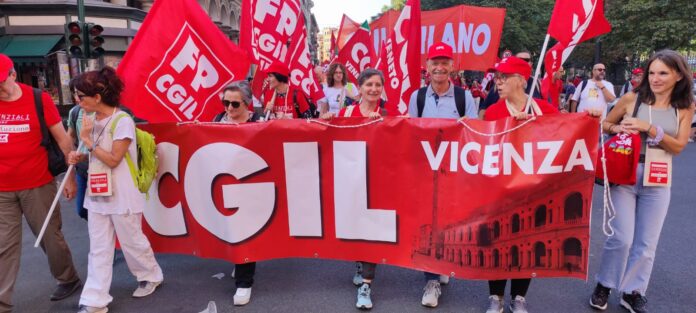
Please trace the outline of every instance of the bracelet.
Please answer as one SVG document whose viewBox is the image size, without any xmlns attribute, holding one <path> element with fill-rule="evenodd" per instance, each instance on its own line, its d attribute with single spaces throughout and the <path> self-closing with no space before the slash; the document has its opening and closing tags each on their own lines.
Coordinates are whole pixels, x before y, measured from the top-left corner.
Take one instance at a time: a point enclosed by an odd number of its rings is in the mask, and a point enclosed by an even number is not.
<svg viewBox="0 0 696 313">
<path fill-rule="evenodd" d="M 648 145 L 655 146 L 659 145 L 659 143 L 663 140 L 664 136 L 664 132 L 663 128 L 659 126 L 655 126 L 656 130 L 656 136 L 652 138 L 648 136 L 649 137 L 645 140 Z"/>
<path fill-rule="evenodd" d="M 95 150 L 93 149 L 96 149 L 96 145 L 92 145 L 92 147 L 89 147 L 88 146 L 87 151 L 91 153 Z"/>
</svg>

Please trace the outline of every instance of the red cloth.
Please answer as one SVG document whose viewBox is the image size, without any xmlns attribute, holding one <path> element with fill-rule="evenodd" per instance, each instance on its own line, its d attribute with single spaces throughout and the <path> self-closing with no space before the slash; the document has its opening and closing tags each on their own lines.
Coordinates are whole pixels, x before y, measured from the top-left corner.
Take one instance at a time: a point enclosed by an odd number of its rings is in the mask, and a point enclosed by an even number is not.
<svg viewBox="0 0 696 313">
<path fill-rule="evenodd" d="M 285 96 L 277 96 L 275 100 L 273 112 L 293 113 L 293 118 L 298 118 L 297 111 L 294 105 L 293 96 L 296 91 L 296 96 L 295 97 L 299 106 L 300 113 L 302 113 L 309 109 L 309 105 L 306 98 L 300 89 L 292 86 L 289 86 L 288 90 Z M 268 89 L 264 94 L 264 100 L 263 107 L 265 108 L 272 98 L 273 96 L 274 89 Z"/>
<path fill-rule="evenodd" d="M 369 117 L 362 114 L 358 104 L 355 104 L 353 109 L 351 113 L 352 114 L 348 116 L 346 111 L 350 106 L 345 107 L 340 110 L 338 116 L 341 117 Z M 375 108 L 374 112 L 380 112 L 380 107 L 378 104 Z"/>
<path fill-rule="evenodd" d="M 563 81 L 559 79 L 554 82 L 551 82 L 552 79 L 546 77 L 542 82 L 541 88 L 541 92 L 544 98 L 549 101 L 553 106 L 558 108 L 560 105 L 559 99 L 560 95 L 563 91 Z"/>
<path fill-rule="evenodd" d="M 607 33 L 611 31 L 611 26 L 604 16 L 604 0 L 595 0 L 593 1 L 556 1 L 550 20 L 547 34 L 556 39 L 564 45 L 569 46 L 571 42 L 577 44 L 600 35 Z M 583 25 L 583 27 L 578 27 L 578 25 Z M 586 7 L 589 3 L 590 8 Z M 589 16 L 586 12 L 590 12 Z"/>
<path fill-rule="evenodd" d="M 609 182 L 614 184 L 635 185 L 637 179 L 637 175 L 636 171 L 641 147 L 641 139 L 639 134 L 632 134 L 620 133 L 605 143 L 605 148 L 607 175 Z M 604 179 L 604 169 L 601 162 L 602 154 L 601 148 L 597 157 L 596 174 L 596 178 L 603 181 Z"/>
<path fill-rule="evenodd" d="M 499 101 L 492 105 L 485 111 L 484 120 L 491 121 L 506 118 L 511 116 L 507 108 L 505 103 L 505 99 L 501 98 Z M 540 108 L 543 114 L 554 114 L 559 112 L 558 109 L 547 102 L 543 100 L 538 99 L 534 99 Z"/>
<path fill-rule="evenodd" d="M 35 108 L 32 87 L 19 83 L 23 95 L 18 100 L 11 102 L 0 101 L 0 191 L 16 191 L 39 187 L 50 182 L 53 178 L 48 169 L 48 162 L 46 149 L 40 145 L 42 138 L 40 127 Z M 42 101 L 46 123 L 49 128 L 54 125 L 62 122 L 52 98 L 46 93 L 42 92 Z"/>
</svg>

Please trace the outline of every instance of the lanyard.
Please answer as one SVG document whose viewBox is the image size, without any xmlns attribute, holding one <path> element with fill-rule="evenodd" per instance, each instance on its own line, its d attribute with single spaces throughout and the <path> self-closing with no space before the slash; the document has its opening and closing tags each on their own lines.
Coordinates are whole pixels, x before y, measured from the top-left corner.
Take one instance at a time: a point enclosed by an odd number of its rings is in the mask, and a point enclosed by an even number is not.
<svg viewBox="0 0 696 313">
<path fill-rule="evenodd" d="M 111 115 L 107 121 L 105 125 L 102 129 L 98 135 L 96 139 L 94 139 L 94 142 L 93 146 L 97 146 L 102 135 L 105 129 L 108 127 L 109 123 L 115 114 L 116 110 L 116 107 L 114 107 L 114 109 Z M 92 131 L 92 137 L 94 138 L 94 132 L 95 130 L 93 126 Z M 96 121 L 96 115 L 95 117 L 95 123 Z"/>
</svg>

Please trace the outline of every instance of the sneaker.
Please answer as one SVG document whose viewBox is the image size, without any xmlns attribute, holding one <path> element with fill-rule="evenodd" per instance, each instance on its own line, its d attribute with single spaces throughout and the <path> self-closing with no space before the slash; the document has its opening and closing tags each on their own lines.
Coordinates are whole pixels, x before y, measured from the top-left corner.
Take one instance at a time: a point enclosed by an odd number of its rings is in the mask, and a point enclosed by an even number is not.
<svg viewBox="0 0 696 313">
<path fill-rule="evenodd" d="M 511 312 L 512 313 L 528 313 L 526 301 L 524 297 L 517 295 L 512 301 L 509 308 Z"/>
<path fill-rule="evenodd" d="M 504 301 L 502 297 L 496 295 L 493 295 L 489 296 L 489 306 L 486 312 L 487 313 L 503 313 L 504 309 Z"/>
<path fill-rule="evenodd" d="M 424 293 L 422 297 L 422 302 L 420 303 L 424 306 L 433 308 L 438 306 L 438 300 L 441 294 L 440 284 L 439 280 L 429 280 L 424 288 Z"/>
<path fill-rule="evenodd" d="M 598 282 L 590 299 L 590 306 L 595 309 L 600 310 L 604 310 L 607 308 L 608 300 L 611 290 L 611 289 L 605 287 Z"/>
<path fill-rule="evenodd" d="M 646 313 L 648 312 L 646 307 L 647 303 L 647 299 L 643 296 L 637 291 L 634 291 L 630 294 L 623 293 L 620 303 L 622 307 L 623 307 L 632 313 Z"/>
<path fill-rule="evenodd" d="M 450 281 L 450 277 L 447 275 L 440 275 L 439 280 L 440 284 L 443 285 L 448 285 L 449 281 Z"/>
<path fill-rule="evenodd" d="M 79 309 L 78 313 L 106 313 L 108 312 L 108 308 L 106 307 L 95 307 L 83 305 L 82 304 L 79 308 Z"/>
<path fill-rule="evenodd" d="M 362 270 L 362 265 L 360 262 L 356 262 L 356 271 L 353 277 L 352 282 L 356 287 L 360 287 L 363 283 Z"/>
<path fill-rule="evenodd" d="M 162 281 L 156 282 L 141 281 L 139 284 L 138 288 L 136 289 L 132 295 L 132 297 L 139 298 L 145 297 L 153 293 L 158 286 L 162 283 Z"/>
<path fill-rule="evenodd" d="M 370 285 L 366 283 L 363 283 L 358 290 L 357 297 L 356 307 L 359 309 L 366 310 L 370 310 L 373 306 L 370 295 L 371 293 Z"/>
<path fill-rule="evenodd" d="M 251 294 L 252 288 L 250 287 L 248 288 L 237 288 L 233 300 L 235 306 L 242 306 L 248 304 L 250 301 Z"/>
<path fill-rule="evenodd" d="M 70 296 L 82 286 L 80 278 L 75 281 L 70 283 L 59 284 L 51 295 L 50 298 L 51 301 L 56 301 L 64 299 Z"/>
</svg>

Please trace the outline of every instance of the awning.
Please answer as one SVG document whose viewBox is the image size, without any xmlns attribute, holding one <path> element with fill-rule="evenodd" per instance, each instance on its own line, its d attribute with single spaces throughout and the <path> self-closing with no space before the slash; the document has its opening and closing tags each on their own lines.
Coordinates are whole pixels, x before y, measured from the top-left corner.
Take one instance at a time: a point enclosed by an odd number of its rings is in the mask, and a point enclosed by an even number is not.
<svg viewBox="0 0 696 313">
<path fill-rule="evenodd" d="M 17 58 L 42 58 L 48 54 L 53 49 L 57 43 L 63 36 L 59 35 L 8 35 L 0 37 L 0 52 L 9 56 L 14 59 Z"/>
</svg>

